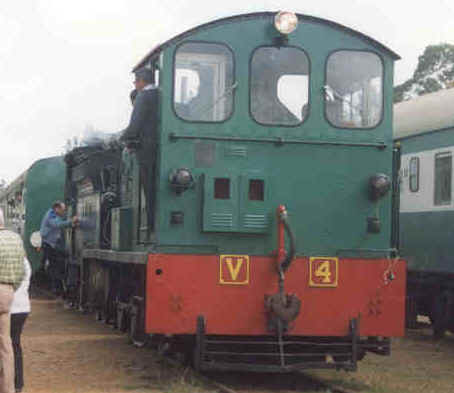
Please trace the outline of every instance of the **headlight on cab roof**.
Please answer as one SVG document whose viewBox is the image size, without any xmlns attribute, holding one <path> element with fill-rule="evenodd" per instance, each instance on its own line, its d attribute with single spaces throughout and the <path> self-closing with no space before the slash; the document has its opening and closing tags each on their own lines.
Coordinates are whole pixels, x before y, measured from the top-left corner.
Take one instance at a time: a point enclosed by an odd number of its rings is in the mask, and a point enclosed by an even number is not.
<svg viewBox="0 0 454 393">
<path fill-rule="evenodd" d="M 298 22 L 298 18 L 295 13 L 286 11 L 281 11 L 276 14 L 274 21 L 275 28 L 282 34 L 287 35 L 293 32 L 297 28 Z"/>
</svg>

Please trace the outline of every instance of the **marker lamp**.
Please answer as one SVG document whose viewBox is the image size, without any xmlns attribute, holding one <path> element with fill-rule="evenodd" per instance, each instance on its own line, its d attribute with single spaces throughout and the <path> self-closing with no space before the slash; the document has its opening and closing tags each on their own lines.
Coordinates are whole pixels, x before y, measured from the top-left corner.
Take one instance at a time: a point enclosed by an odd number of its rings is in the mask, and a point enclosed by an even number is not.
<svg viewBox="0 0 454 393">
<path fill-rule="evenodd" d="M 298 18 L 295 13 L 282 11 L 277 13 L 275 17 L 274 24 L 276 29 L 282 34 L 287 35 L 293 32 L 297 28 L 298 22 Z"/>
</svg>

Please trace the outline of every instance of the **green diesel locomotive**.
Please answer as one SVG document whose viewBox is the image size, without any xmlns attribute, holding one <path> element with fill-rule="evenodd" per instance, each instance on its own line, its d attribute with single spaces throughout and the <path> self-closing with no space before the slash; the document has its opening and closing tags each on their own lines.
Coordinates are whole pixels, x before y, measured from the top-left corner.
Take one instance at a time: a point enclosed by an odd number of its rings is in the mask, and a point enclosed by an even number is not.
<svg viewBox="0 0 454 393">
<path fill-rule="evenodd" d="M 137 141 L 126 148 L 114 143 L 110 148 L 94 146 L 75 149 L 67 155 L 66 203 L 81 219 L 80 228 L 67 230 L 69 262 L 80 271 L 80 307 L 97 311 L 97 317 L 128 331 L 136 343 L 151 337 L 152 341 L 190 352 L 197 368 L 284 371 L 308 368 L 341 368 L 352 370 L 367 351 L 389 355 L 390 337 L 404 335 L 406 269 L 396 250 L 397 198 L 392 187 L 393 159 L 392 121 L 393 63 L 400 57 L 375 40 L 339 24 L 310 16 L 267 12 L 230 17 L 205 24 L 177 36 L 150 51 L 134 70 L 148 69 L 154 76 L 149 122 L 137 134 Z"/>
</svg>

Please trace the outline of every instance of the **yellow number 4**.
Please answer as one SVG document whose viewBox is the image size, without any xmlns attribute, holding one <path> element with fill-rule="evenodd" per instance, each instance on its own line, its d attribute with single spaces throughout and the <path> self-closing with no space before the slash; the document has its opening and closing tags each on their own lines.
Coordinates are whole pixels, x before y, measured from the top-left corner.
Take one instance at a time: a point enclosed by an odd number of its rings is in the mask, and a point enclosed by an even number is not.
<svg viewBox="0 0 454 393">
<path fill-rule="evenodd" d="M 331 281 L 331 275 L 332 275 L 330 267 L 330 262 L 328 261 L 323 261 L 317 268 L 315 272 L 315 276 L 318 277 L 322 277 L 322 283 L 330 283 Z"/>
</svg>

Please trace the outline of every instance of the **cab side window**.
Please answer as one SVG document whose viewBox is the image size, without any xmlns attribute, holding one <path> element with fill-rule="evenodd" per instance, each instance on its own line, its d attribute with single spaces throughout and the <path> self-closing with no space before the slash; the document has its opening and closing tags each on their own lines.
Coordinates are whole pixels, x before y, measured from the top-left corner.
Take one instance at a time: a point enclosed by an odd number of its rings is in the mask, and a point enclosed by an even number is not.
<svg viewBox="0 0 454 393">
<path fill-rule="evenodd" d="M 326 68 L 325 99 L 325 112 L 327 120 L 335 127 L 344 128 L 372 128 L 378 125 L 382 119 L 383 109 L 383 63 L 377 54 L 370 52 L 347 50 L 342 50 L 332 53 L 328 58 Z"/>
<path fill-rule="evenodd" d="M 174 83 L 174 93 L 173 98 L 175 113 L 181 118 L 187 121 L 198 122 L 221 122 L 226 120 L 231 116 L 233 109 L 233 97 L 236 86 L 234 82 L 234 62 L 233 55 L 229 48 L 223 44 L 199 42 L 189 42 L 181 45 L 177 48 L 175 56 Z"/>
</svg>

